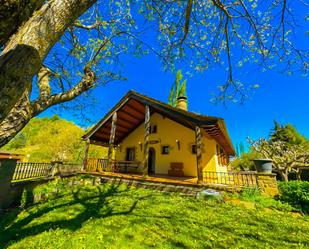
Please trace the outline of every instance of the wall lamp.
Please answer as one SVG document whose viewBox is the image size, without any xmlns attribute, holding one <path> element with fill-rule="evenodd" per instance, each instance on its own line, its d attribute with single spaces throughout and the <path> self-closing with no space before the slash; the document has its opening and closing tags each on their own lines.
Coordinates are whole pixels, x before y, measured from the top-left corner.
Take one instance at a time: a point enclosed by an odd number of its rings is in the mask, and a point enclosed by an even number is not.
<svg viewBox="0 0 309 249">
<path fill-rule="evenodd" d="M 138 143 L 140 147 L 141 152 L 143 148 L 143 146 L 142 142 L 139 141 Z"/>
<path fill-rule="evenodd" d="M 177 138 L 176 142 L 178 149 L 179 151 L 180 149 L 180 142 Z"/>
</svg>

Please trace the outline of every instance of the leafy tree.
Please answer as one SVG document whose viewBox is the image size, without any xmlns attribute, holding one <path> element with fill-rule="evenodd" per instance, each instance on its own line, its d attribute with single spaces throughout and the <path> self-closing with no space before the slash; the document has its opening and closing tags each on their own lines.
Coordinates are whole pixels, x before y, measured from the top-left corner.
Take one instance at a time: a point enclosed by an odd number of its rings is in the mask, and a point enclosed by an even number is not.
<svg viewBox="0 0 309 249">
<path fill-rule="evenodd" d="M 24 160 L 39 162 L 48 162 L 57 160 L 75 162 L 82 162 L 84 150 L 85 142 L 81 140 L 81 136 L 86 132 L 83 129 L 73 123 L 60 118 L 60 117 L 56 115 L 50 118 L 35 118 L 30 121 L 20 133 L 1 149 L 20 153 L 24 155 Z M 101 158 L 105 155 L 107 155 L 107 149 L 99 146 L 91 146 L 88 153 L 89 157 Z"/>
<path fill-rule="evenodd" d="M 172 87 L 170 91 L 168 102 L 171 105 L 175 107 L 176 106 L 178 97 L 183 96 L 187 96 L 186 89 L 186 80 L 181 80 L 183 79 L 182 70 L 178 70 L 176 74 L 176 78 Z"/>
<path fill-rule="evenodd" d="M 303 145 L 308 144 L 308 139 L 298 132 L 294 126 L 292 124 L 280 125 L 278 122 L 274 121 L 274 129 L 273 127 L 272 132 L 270 135 L 270 140 L 274 142 L 277 141 L 282 141 L 286 142 L 290 144 Z"/>
<path fill-rule="evenodd" d="M 255 170 L 255 165 L 254 167 L 253 159 L 255 159 L 259 157 L 259 154 L 254 151 L 250 150 L 248 153 L 244 152 L 239 156 L 238 156 L 233 160 L 230 163 L 230 168 L 233 170 L 243 170 L 241 171 Z"/>
<path fill-rule="evenodd" d="M 153 0 L 149 1 L 107 0 L 3 0 L 0 7 L 0 147 L 8 142 L 33 118 L 48 108 L 56 105 L 65 106 L 67 102 L 81 96 L 75 104 L 78 105 L 88 100 L 92 89 L 101 84 L 105 84 L 112 81 L 126 79 L 121 74 L 121 55 L 126 54 L 138 56 L 151 52 L 157 55 L 161 60 L 164 68 L 174 70 L 177 64 L 185 62 L 192 72 L 205 70 L 211 67 L 216 68 L 220 66 L 227 69 L 226 80 L 220 84 L 217 100 L 244 99 L 248 88 L 255 87 L 241 80 L 235 73 L 240 66 L 242 75 L 246 66 L 258 65 L 262 70 L 273 69 L 279 62 L 288 74 L 296 70 L 306 74 L 308 69 L 308 52 L 292 40 L 293 35 L 298 37 L 304 34 L 303 28 L 307 21 L 305 17 L 306 11 L 295 13 L 295 9 L 304 9 L 308 6 L 302 1 L 256 1 L 231 0 L 225 1 L 218 0 L 202 1 L 198 0 L 170 1 Z M 73 109 L 81 112 L 85 108 L 79 107 Z M 149 37 L 158 37 L 150 42 Z M 294 18 L 297 13 L 298 19 Z"/>
</svg>

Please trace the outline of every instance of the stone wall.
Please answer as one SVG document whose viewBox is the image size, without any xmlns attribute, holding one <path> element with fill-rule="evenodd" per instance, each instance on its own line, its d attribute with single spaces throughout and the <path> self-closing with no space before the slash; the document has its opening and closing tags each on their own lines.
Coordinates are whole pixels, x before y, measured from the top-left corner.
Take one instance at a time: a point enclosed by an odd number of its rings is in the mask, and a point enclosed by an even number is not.
<svg viewBox="0 0 309 249">
<path fill-rule="evenodd" d="M 31 189 L 38 185 L 54 179 L 56 176 L 65 177 L 73 176 L 81 172 L 82 165 L 76 164 L 71 164 L 59 162 L 52 162 L 53 166 L 53 170 L 47 175 L 40 178 L 28 179 L 21 179 L 21 181 L 12 182 L 16 166 L 17 159 L 0 159 L 0 212 L 13 205 L 19 205 L 20 200 L 24 189 Z"/>
<path fill-rule="evenodd" d="M 15 171 L 16 163 L 17 159 L 0 159 L 0 210 L 5 208 L 8 207 L 11 203 L 10 193 L 11 187 L 11 182 Z"/>
<path fill-rule="evenodd" d="M 278 187 L 277 185 L 276 174 L 258 173 L 256 173 L 258 186 L 260 189 L 262 194 L 269 196 L 277 196 L 279 193 Z"/>
</svg>

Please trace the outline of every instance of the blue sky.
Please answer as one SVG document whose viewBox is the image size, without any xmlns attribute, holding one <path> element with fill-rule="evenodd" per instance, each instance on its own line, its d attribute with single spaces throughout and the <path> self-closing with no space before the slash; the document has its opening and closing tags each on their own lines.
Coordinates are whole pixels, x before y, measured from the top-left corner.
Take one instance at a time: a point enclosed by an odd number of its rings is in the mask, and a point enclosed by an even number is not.
<svg viewBox="0 0 309 249">
<path fill-rule="evenodd" d="M 187 77 L 187 93 L 189 101 L 189 111 L 197 112 L 203 114 L 221 117 L 225 119 L 232 140 L 235 145 L 241 142 L 246 142 L 247 136 L 255 139 L 268 136 L 274 120 L 284 124 L 289 123 L 293 124 L 304 135 L 309 137 L 309 82 L 308 77 L 303 77 L 296 74 L 289 76 L 278 73 L 280 66 L 272 70 L 264 73 L 255 68 L 239 68 L 235 67 L 236 73 L 246 85 L 259 84 L 260 87 L 251 92 L 249 97 L 243 105 L 230 103 L 225 106 L 221 103 L 215 104 L 210 101 L 213 93 L 218 93 L 217 86 L 225 82 L 227 75 L 225 70 L 219 68 L 206 70 L 204 73 L 196 73 L 191 78 Z M 132 89 L 141 93 L 165 102 L 167 102 L 170 89 L 176 76 L 170 72 L 163 71 L 159 60 L 153 53 L 139 58 L 127 56 L 122 60 L 123 68 L 123 76 L 127 77 L 129 81 L 111 83 L 105 86 L 101 86 L 94 90 L 94 94 L 98 102 L 92 110 L 90 116 L 94 123 L 104 116 L 119 100 L 128 90 Z M 305 33 L 306 27 L 299 31 L 293 38 L 293 42 L 303 48 L 308 47 L 308 37 Z M 59 115 L 62 117 L 80 124 L 82 123 L 81 117 L 75 116 L 69 111 L 64 111 Z M 300 17 L 305 16 L 304 9 L 297 5 L 295 12 Z M 56 111 L 52 108 L 44 112 L 39 116 L 52 116 Z M 184 72 L 189 71 L 184 64 L 181 68 Z M 152 30 L 148 35 L 153 36 Z"/>
<path fill-rule="evenodd" d="M 212 94 L 217 91 L 217 86 L 226 75 L 216 70 L 210 70 L 200 74 L 195 74 L 192 78 L 188 78 L 187 85 L 187 91 L 189 102 L 189 110 L 195 112 L 224 118 L 234 145 L 241 142 L 245 142 L 248 136 L 254 139 L 268 136 L 270 130 L 273 126 L 273 121 L 275 120 L 281 123 L 292 123 L 304 135 L 309 137 L 309 86 L 308 78 L 296 75 L 290 76 L 278 73 L 274 70 L 269 72 L 263 73 L 257 71 L 253 72 L 246 76 L 247 81 L 259 83 L 261 87 L 250 93 L 250 97 L 243 105 L 230 103 L 223 107 L 222 103 L 214 104 L 210 101 Z M 169 91 L 175 77 L 172 73 L 163 72 L 159 61 L 154 55 L 147 55 L 140 59 L 134 58 L 126 58 L 125 65 L 124 74 L 128 79 L 128 81 L 111 83 L 105 86 L 101 86 L 95 90 L 95 94 L 99 103 L 98 104 L 95 112 L 91 113 L 92 119 L 97 122 L 128 90 L 132 89 L 144 94 L 162 101 L 167 102 Z M 69 112 L 61 113 L 61 117 L 78 122 Z M 49 116 L 53 114 L 52 109 L 43 113 L 41 116 Z"/>
</svg>

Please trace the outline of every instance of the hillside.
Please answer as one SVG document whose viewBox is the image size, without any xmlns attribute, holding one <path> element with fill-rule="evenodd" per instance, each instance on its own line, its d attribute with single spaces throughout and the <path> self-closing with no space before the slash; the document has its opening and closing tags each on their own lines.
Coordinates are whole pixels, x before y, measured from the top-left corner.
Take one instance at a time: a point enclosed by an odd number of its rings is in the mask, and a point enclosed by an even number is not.
<svg viewBox="0 0 309 249">
<path fill-rule="evenodd" d="M 0 149 L 0 150 L 20 153 L 24 155 L 23 161 L 43 162 L 47 162 L 55 160 L 61 160 L 73 162 L 81 162 L 83 157 L 84 147 L 85 143 L 80 137 L 86 132 L 74 123 L 60 118 L 56 115 L 50 118 L 46 117 L 42 118 L 33 118 L 18 135 L 7 144 Z M 102 157 L 107 150 L 104 148 L 95 146 L 91 146 L 89 154 L 90 157 Z"/>
</svg>

